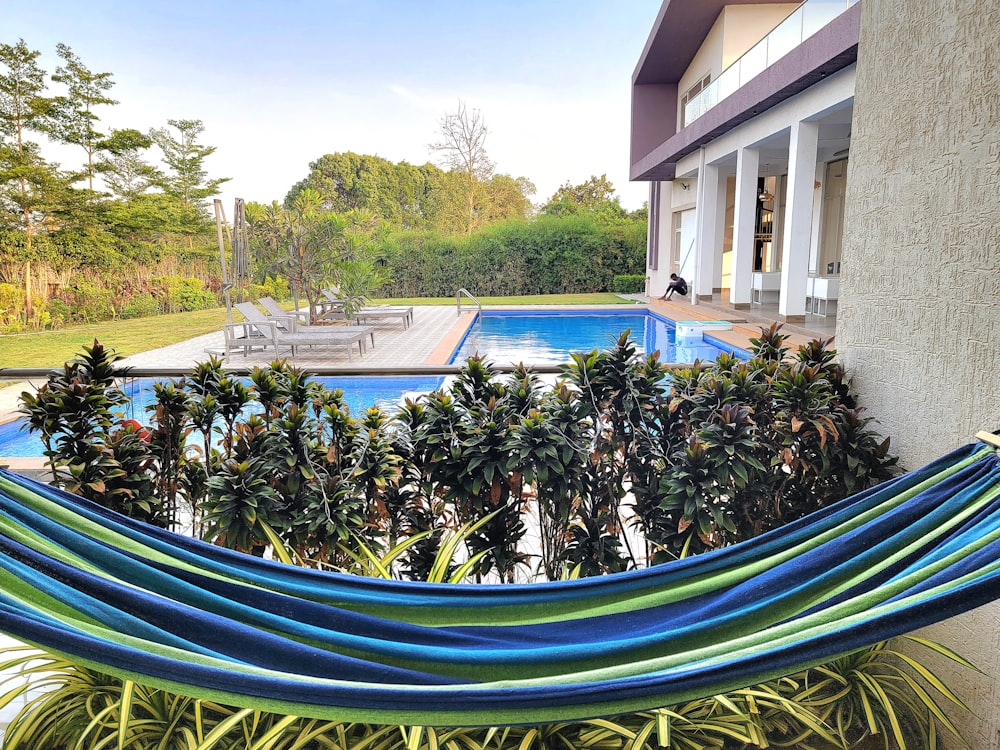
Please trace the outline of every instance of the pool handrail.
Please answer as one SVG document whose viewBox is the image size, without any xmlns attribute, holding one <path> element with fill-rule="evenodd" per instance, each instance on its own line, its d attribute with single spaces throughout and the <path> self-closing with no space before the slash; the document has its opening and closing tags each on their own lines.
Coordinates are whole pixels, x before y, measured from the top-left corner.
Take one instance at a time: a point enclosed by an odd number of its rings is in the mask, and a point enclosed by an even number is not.
<svg viewBox="0 0 1000 750">
<path fill-rule="evenodd" d="M 478 311 L 482 312 L 482 303 L 470 292 L 466 288 L 461 288 L 456 291 L 456 300 L 457 316 L 460 317 L 463 310 L 461 299 L 463 295 L 464 295 L 471 299 L 477 306 Z"/>
</svg>

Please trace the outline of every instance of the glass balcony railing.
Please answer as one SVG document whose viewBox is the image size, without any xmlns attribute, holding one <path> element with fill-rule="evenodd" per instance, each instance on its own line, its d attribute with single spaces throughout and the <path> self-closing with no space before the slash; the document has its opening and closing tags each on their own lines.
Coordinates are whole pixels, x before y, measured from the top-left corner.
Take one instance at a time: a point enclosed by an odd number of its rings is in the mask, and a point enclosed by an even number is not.
<svg viewBox="0 0 1000 750">
<path fill-rule="evenodd" d="M 686 104 L 683 115 L 683 127 L 688 125 L 777 61 L 859 1 L 855 0 L 806 0 L 766 36 L 727 68 L 720 76 Z"/>
</svg>

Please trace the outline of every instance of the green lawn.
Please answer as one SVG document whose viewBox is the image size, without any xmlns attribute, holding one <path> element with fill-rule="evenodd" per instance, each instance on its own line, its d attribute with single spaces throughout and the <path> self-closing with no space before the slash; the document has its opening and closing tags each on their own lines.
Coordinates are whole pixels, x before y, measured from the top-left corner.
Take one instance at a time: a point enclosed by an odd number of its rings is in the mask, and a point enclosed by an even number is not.
<svg viewBox="0 0 1000 750">
<path fill-rule="evenodd" d="M 226 321 L 225 307 L 208 310 L 164 315 L 154 317 L 115 321 L 50 331 L 0 336 L 0 367 L 43 367 L 58 366 L 80 353 L 83 346 L 92 344 L 95 339 L 124 356 L 178 342 L 191 337 L 219 330 Z"/>
<path fill-rule="evenodd" d="M 56 367 L 80 353 L 83 346 L 92 344 L 95 339 L 124 356 L 168 345 L 199 335 L 219 330 L 226 321 L 225 308 L 102 323 L 53 331 L 7 335 L 0 335 L 0 368 L 9 367 L 29 368 L 40 367 Z M 632 304 L 611 293 L 546 295 L 511 297 L 484 297 L 479 300 L 485 305 L 515 304 L 522 305 L 605 304 Z M 453 305 L 456 301 L 452 298 L 414 298 L 377 300 L 380 303 L 388 303 L 414 305 Z"/>
</svg>

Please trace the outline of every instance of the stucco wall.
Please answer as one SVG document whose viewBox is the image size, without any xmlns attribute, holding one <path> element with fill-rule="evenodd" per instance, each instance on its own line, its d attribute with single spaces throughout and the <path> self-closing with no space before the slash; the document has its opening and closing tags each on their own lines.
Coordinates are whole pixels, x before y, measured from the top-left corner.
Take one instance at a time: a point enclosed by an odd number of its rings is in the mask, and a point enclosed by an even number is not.
<svg viewBox="0 0 1000 750">
<path fill-rule="evenodd" d="M 864 0 L 848 185 L 841 306 L 837 326 L 837 345 L 870 414 L 877 417 L 906 468 L 914 468 L 970 439 L 978 429 L 1000 429 L 1000 43 L 1000 0 Z M 925 633 L 957 649 L 984 670 L 984 676 L 934 663 L 974 711 L 959 722 L 973 749 L 1000 749 L 1000 607 L 997 603 L 930 629 Z"/>
</svg>

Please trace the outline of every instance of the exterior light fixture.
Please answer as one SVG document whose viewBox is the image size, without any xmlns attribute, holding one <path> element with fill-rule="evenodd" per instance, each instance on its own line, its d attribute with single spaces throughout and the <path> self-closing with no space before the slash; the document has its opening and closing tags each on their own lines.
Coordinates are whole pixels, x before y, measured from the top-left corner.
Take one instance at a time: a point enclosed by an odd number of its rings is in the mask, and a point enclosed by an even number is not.
<svg viewBox="0 0 1000 750">
<path fill-rule="evenodd" d="M 765 184 L 764 189 L 759 193 L 758 197 L 761 202 L 765 202 L 773 200 L 775 196 L 767 190 L 766 183 L 768 176 L 768 172 L 769 164 L 765 164 L 764 176 Z"/>
</svg>

